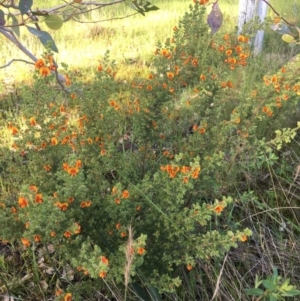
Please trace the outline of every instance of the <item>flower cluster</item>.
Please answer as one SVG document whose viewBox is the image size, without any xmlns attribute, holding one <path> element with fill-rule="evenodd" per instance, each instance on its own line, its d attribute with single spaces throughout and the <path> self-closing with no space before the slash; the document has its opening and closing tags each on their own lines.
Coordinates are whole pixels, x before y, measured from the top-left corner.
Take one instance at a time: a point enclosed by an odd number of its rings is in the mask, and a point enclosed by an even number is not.
<svg viewBox="0 0 300 301">
<path fill-rule="evenodd" d="M 200 166 L 195 167 L 187 166 L 170 165 L 166 165 L 160 167 L 161 170 L 167 172 L 170 178 L 175 178 L 178 173 L 180 173 L 183 177 L 183 182 L 186 183 L 188 182 L 189 178 L 196 179 L 198 178 L 201 170 Z"/>
<path fill-rule="evenodd" d="M 79 172 L 79 168 L 83 166 L 82 165 L 81 160 L 77 160 L 75 164 L 76 165 L 70 166 L 69 167 L 68 163 L 63 163 L 63 170 L 67 172 L 71 177 L 75 177 L 78 173 Z"/>
</svg>

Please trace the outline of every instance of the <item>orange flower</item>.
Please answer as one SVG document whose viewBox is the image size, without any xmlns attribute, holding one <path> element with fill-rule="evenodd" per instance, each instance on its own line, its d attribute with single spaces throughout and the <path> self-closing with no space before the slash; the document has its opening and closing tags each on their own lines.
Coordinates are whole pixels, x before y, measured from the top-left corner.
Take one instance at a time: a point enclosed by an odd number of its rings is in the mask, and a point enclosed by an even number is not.
<svg viewBox="0 0 300 301">
<path fill-rule="evenodd" d="M 78 223 L 74 223 L 76 224 L 76 228 L 74 232 L 75 234 L 79 234 L 81 231 L 81 227 Z"/>
<path fill-rule="evenodd" d="M 35 243 L 36 242 L 40 242 L 41 238 L 41 235 L 35 235 L 34 238 Z"/>
<path fill-rule="evenodd" d="M 110 102 L 110 106 L 113 107 L 115 107 L 117 104 L 115 100 L 111 100 Z"/>
<path fill-rule="evenodd" d="M 17 213 L 17 209 L 15 207 L 11 207 L 11 212 L 13 213 Z"/>
<path fill-rule="evenodd" d="M 35 63 L 35 67 L 36 69 L 40 69 L 40 68 L 45 66 L 45 63 L 43 59 L 38 59 Z"/>
<path fill-rule="evenodd" d="M 74 198 L 73 197 L 69 197 L 68 200 L 69 203 L 73 203 L 74 202 Z"/>
<path fill-rule="evenodd" d="M 243 242 L 247 241 L 248 237 L 246 235 L 242 235 L 240 239 L 241 242 Z"/>
<path fill-rule="evenodd" d="M 101 262 L 106 265 L 108 265 L 109 261 L 108 260 L 105 256 L 101 256 Z"/>
<path fill-rule="evenodd" d="M 56 236 L 56 232 L 55 231 L 51 231 L 50 235 L 51 237 L 55 237 Z"/>
<path fill-rule="evenodd" d="M 32 117 L 30 119 L 30 124 L 31 126 L 35 126 L 37 124 L 35 119 L 36 118 Z"/>
<path fill-rule="evenodd" d="M 68 75 L 66 75 L 64 76 L 65 80 L 66 86 L 70 86 L 71 85 L 71 81 Z"/>
<path fill-rule="evenodd" d="M 47 67 L 44 66 L 40 68 L 39 71 L 40 75 L 45 77 L 49 75 L 50 73 L 50 69 Z"/>
<path fill-rule="evenodd" d="M 79 169 L 75 166 L 71 167 L 70 166 L 67 170 L 67 172 L 71 177 L 75 177 L 79 171 Z"/>
<path fill-rule="evenodd" d="M 70 238 L 72 234 L 70 231 L 65 231 L 64 234 L 65 239 L 66 238 Z"/>
<path fill-rule="evenodd" d="M 86 208 L 91 206 L 92 202 L 90 200 L 88 201 L 81 202 L 80 207 L 81 208 Z"/>
<path fill-rule="evenodd" d="M 126 237 L 126 232 L 124 230 L 122 233 L 121 231 L 121 236 L 122 238 Z"/>
<path fill-rule="evenodd" d="M 103 68 L 100 64 L 97 68 L 98 72 L 100 72 L 104 69 Z"/>
<path fill-rule="evenodd" d="M 147 88 L 148 91 L 151 91 L 153 89 L 151 85 L 148 85 Z"/>
<path fill-rule="evenodd" d="M 150 74 L 148 77 L 148 79 L 152 80 L 154 78 L 153 74 Z"/>
<path fill-rule="evenodd" d="M 53 146 L 58 144 L 58 139 L 56 137 L 52 137 L 51 140 L 51 145 Z"/>
<path fill-rule="evenodd" d="M 82 163 L 81 160 L 76 160 L 75 166 L 78 168 L 82 167 Z"/>
<path fill-rule="evenodd" d="M 42 194 L 37 194 L 35 199 L 35 203 L 42 203 L 43 201 Z"/>
<path fill-rule="evenodd" d="M 191 266 L 193 265 L 188 264 L 186 267 L 188 271 L 191 271 L 193 267 Z"/>
<path fill-rule="evenodd" d="M 8 127 L 10 131 L 12 134 L 12 135 L 16 135 L 18 133 L 18 129 L 14 126 L 10 125 Z"/>
<path fill-rule="evenodd" d="M 229 41 L 230 37 L 229 34 L 226 34 L 223 38 L 223 40 L 228 41 Z"/>
<path fill-rule="evenodd" d="M 122 198 L 126 199 L 129 198 L 129 194 L 130 195 L 128 190 L 124 190 L 122 193 Z"/>
<path fill-rule="evenodd" d="M 100 273 L 99 271 L 99 277 L 101 278 L 105 278 L 107 274 L 105 271 L 101 271 Z"/>
<path fill-rule="evenodd" d="M 57 289 L 55 293 L 56 296 L 60 296 L 63 292 L 63 290 L 61 289 Z"/>
<path fill-rule="evenodd" d="M 242 46 L 239 45 L 235 47 L 235 49 L 236 53 L 240 54 L 242 51 Z"/>
<path fill-rule="evenodd" d="M 63 170 L 66 171 L 70 168 L 69 167 L 68 163 L 63 163 Z"/>
<path fill-rule="evenodd" d="M 143 255 L 145 253 L 145 249 L 141 247 L 139 247 L 137 251 L 137 252 L 139 255 Z"/>
<path fill-rule="evenodd" d="M 36 186 L 32 185 L 30 187 L 29 185 L 29 190 L 34 192 L 37 193 L 38 189 Z"/>
<path fill-rule="evenodd" d="M 21 238 L 21 240 L 22 244 L 26 247 L 29 247 L 30 245 L 30 241 L 29 240 L 25 238 Z"/>
<path fill-rule="evenodd" d="M 118 231 L 121 227 L 121 224 L 119 223 L 116 224 L 116 228 Z"/>
<path fill-rule="evenodd" d="M 106 150 L 104 149 L 103 148 L 100 152 L 101 156 L 104 156 L 106 154 Z"/>
<path fill-rule="evenodd" d="M 71 293 L 67 293 L 64 297 L 64 301 L 72 301 L 72 294 Z"/>
<path fill-rule="evenodd" d="M 206 77 L 204 74 L 201 74 L 200 76 L 200 80 L 203 81 L 205 81 Z"/>
<path fill-rule="evenodd" d="M 194 179 L 198 178 L 199 174 L 201 170 L 201 168 L 199 167 L 197 167 L 193 170 L 192 177 Z"/>
<path fill-rule="evenodd" d="M 28 206 L 28 202 L 26 198 L 21 196 L 20 196 L 18 200 L 18 203 L 21 208 L 27 207 Z"/>
<path fill-rule="evenodd" d="M 198 64 L 198 59 L 193 59 L 192 61 L 192 65 L 195 66 L 199 65 Z"/>
<path fill-rule="evenodd" d="M 76 94 L 75 93 L 71 93 L 70 96 L 72 99 L 76 99 Z"/>
<path fill-rule="evenodd" d="M 168 79 L 172 80 L 174 77 L 174 73 L 172 72 L 168 72 L 166 73 L 168 78 Z"/>
<path fill-rule="evenodd" d="M 56 202 L 55 201 L 54 206 L 58 207 L 61 211 L 66 211 L 69 205 L 69 204 L 65 202 L 66 203 Z"/>
<path fill-rule="evenodd" d="M 275 23 L 273 24 L 276 24 L 280 22 L 281 18 L 280 16 L 277 16 L 275 17 L 273 22 Z"/>
<path fill-rule="evenodd" d="M 224 208 L 222 205 L 217 205 L 214 209 L 214 211 L 218 214 L 222 212 Z"/>
<path fill-rule="evenodd" d="M 229 50 L 226 50 L 225 54 L 228 56 L 230 56 L 232 54 L 232 50 L 231 49 L 227 49 Z"/>
<path fill-rule="evenodd" d="M 185 174 L 191 171 L 191 167 L 189 166 L 182 166 L 181 171 L 184 175 Z"/>
<path fill-rule="evenodd" d="M 26 222 L 25 224 L 25 228 L 28 229 L 30 225 L 30 222 Z"/>
<path fill-rule="evenodd" d="M 233 88 L 233 83 L 230 81 L 229 81 L 226 83 L 227 87 L 232 88 Z"/>
<path fill-rule="evenodd" d="M 116 198 L 115 201 L 116 204 L 120 204 L 121 201 L 120 198 Z"/>
<path fill-rule="evenodd" d="M 165 90 L 167 88 L 167 84 L 165 83 L 163 83 L 162 86 Z"/>
</svg>

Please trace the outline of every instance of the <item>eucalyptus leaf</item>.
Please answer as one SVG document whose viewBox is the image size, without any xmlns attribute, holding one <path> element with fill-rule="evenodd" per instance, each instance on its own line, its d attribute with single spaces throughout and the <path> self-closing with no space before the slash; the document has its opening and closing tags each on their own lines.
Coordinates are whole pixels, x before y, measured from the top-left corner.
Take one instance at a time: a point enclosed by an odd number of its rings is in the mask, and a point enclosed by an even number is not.
<svg viewBox="0 0 300 301">
<path fill-rule="evenodd" d="M 44 31 L 37 30 L 37 29 L 32 27 L 26 26 L 29 32 L 34 35 L 38 36 L 38 37 L 43 45 L 46 46 L 50 43 L 50 49 L 53 51 L 58 53 L 58 50 L 54 41 L 50 34 L 48 32 Z"/>
<path fill-rule="evenodd" d="M 6 22 L 5 20 L 5 16 L 4 12 L 0 9 L 0 26 L 4 26 Z"/>
<path fill-rule="evenodd" d="M 25 14 L 30 10 L 33 4 L 33 0 L 20 0 L 19 3 L 19 8 L 20 12 L 24 15 Z"/>
<path fill-rule="evenodd" d="M 12 21 L 12 25 L 13 25 L 11 29 L 12 29 L 17 36 L 20 37 L 20 31 L 19 26 L 16 25 L 18 25 L 18 21 L 16 17 L 13 14 L 9 13 L 8 16 L 8 21 L 11 17 Z"/>
</svg>

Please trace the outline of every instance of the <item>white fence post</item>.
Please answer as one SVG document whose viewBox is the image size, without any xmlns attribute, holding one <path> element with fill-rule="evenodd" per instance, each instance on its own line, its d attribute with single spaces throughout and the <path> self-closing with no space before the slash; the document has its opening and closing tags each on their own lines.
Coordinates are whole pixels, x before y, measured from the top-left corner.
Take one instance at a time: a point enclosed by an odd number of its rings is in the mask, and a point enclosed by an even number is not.
<svg viewBox="0 0 300 301">
<path fill-rule="evenodd" d="M 255 55 L 259 54 L 262 50 L 263 48 L 264 30 L 258 30 L 254 42 L 254 53 Z M 264 20 L 267 14 L 268 5 L 263 1 L 262 0 L 258 0 L 256 11 L 256 15 L 257 14 L 259 18 L 261 23 L 265 21 Z"/>
<path fill-rule="evenodd" d="M 243 28 L 244 24 L 253 19 L 256 14 L 259 18 L 262 23 L 263 22 L 265 18 L 267 13 L 268 5 L 262 0 L 240 0 L 239 4 L 238 25 L 238 34 L 240 34 Z M 263 30 L 259 30 L 256 35 L 255 39 L 254 40 L 254 53 L 255 55 L 259 54 L 262 50 L 263 44 L 264 32 Z M 270 1 L 272 0 L 267 0 Z"/>
<path fill-rule="evenodd" d="M 253 19 L 255 10 L 255 0 L 240 0 L 239 5 L 238 24 L 238 34 L 240 34 L 243 28 L 244 24 Z"/>
</svg>

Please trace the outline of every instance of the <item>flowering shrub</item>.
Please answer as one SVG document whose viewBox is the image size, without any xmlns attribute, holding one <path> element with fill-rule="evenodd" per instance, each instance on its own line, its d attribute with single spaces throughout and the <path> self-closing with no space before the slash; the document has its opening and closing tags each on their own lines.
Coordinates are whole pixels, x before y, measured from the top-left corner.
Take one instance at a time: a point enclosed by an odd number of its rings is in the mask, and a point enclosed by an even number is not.
<svg viewBox="0 0 300 301">
<path fill-rule="evenodd" d="M 180 283 L 178 268 L 182 267 L 188 271 L 194 268 L 198 260 L 208 260 L 212 257 L 220 257 L 228 250 L 247 240 L 251 233 L 249 229 L 224 229 L 218 225 L 226 224 L 235 198 L 235 185 L 240 175 L 240 166 L 248 164 L 248 168 L 254 170 L 265 162 L 277 159 L 270 145 L 262 137 L 270 137 L 276 125 L 274 117 L 281 121 L 286 111 L 295 110 L 299 86 L 288 77 L 288 70 L 282 69 L 278 75 L 265 75 L 263 83 L 253 90 L 240 80 L 250 56 L 246 37 L 229 35 L 211 39 L 205 20 L 205 9 L 197 1 L 174 29 L 174 36 L 156 48 L 153 70 L 146 79 L 136 79 L 129 86 L 115 81 L 115 67 L 107 54 L 99 65 L 95 66 L 96 80 L 79 93 L 74 90 L 70 96 L 48 88 L 51 83 L 51 56 L 37 61 L 36 68 L 40 77 L 32 87 L 23 87 L 22 94 L 25 101 L 20 115 L 6 116 L 2 139 L 7 147 L 1 148 L 1 183 L 0 216 L 4 226 L 0 230 L 0 239 L 20 243 L 25 249 L 35 246 L 54 244 L 56 253 L 86 278 L 120 284 L 138 280 L 140 274 L 162 291 L 173 291 Z M 67 301 L 73 296 L 68 292 L 64 296 Z"/>
</svg>

